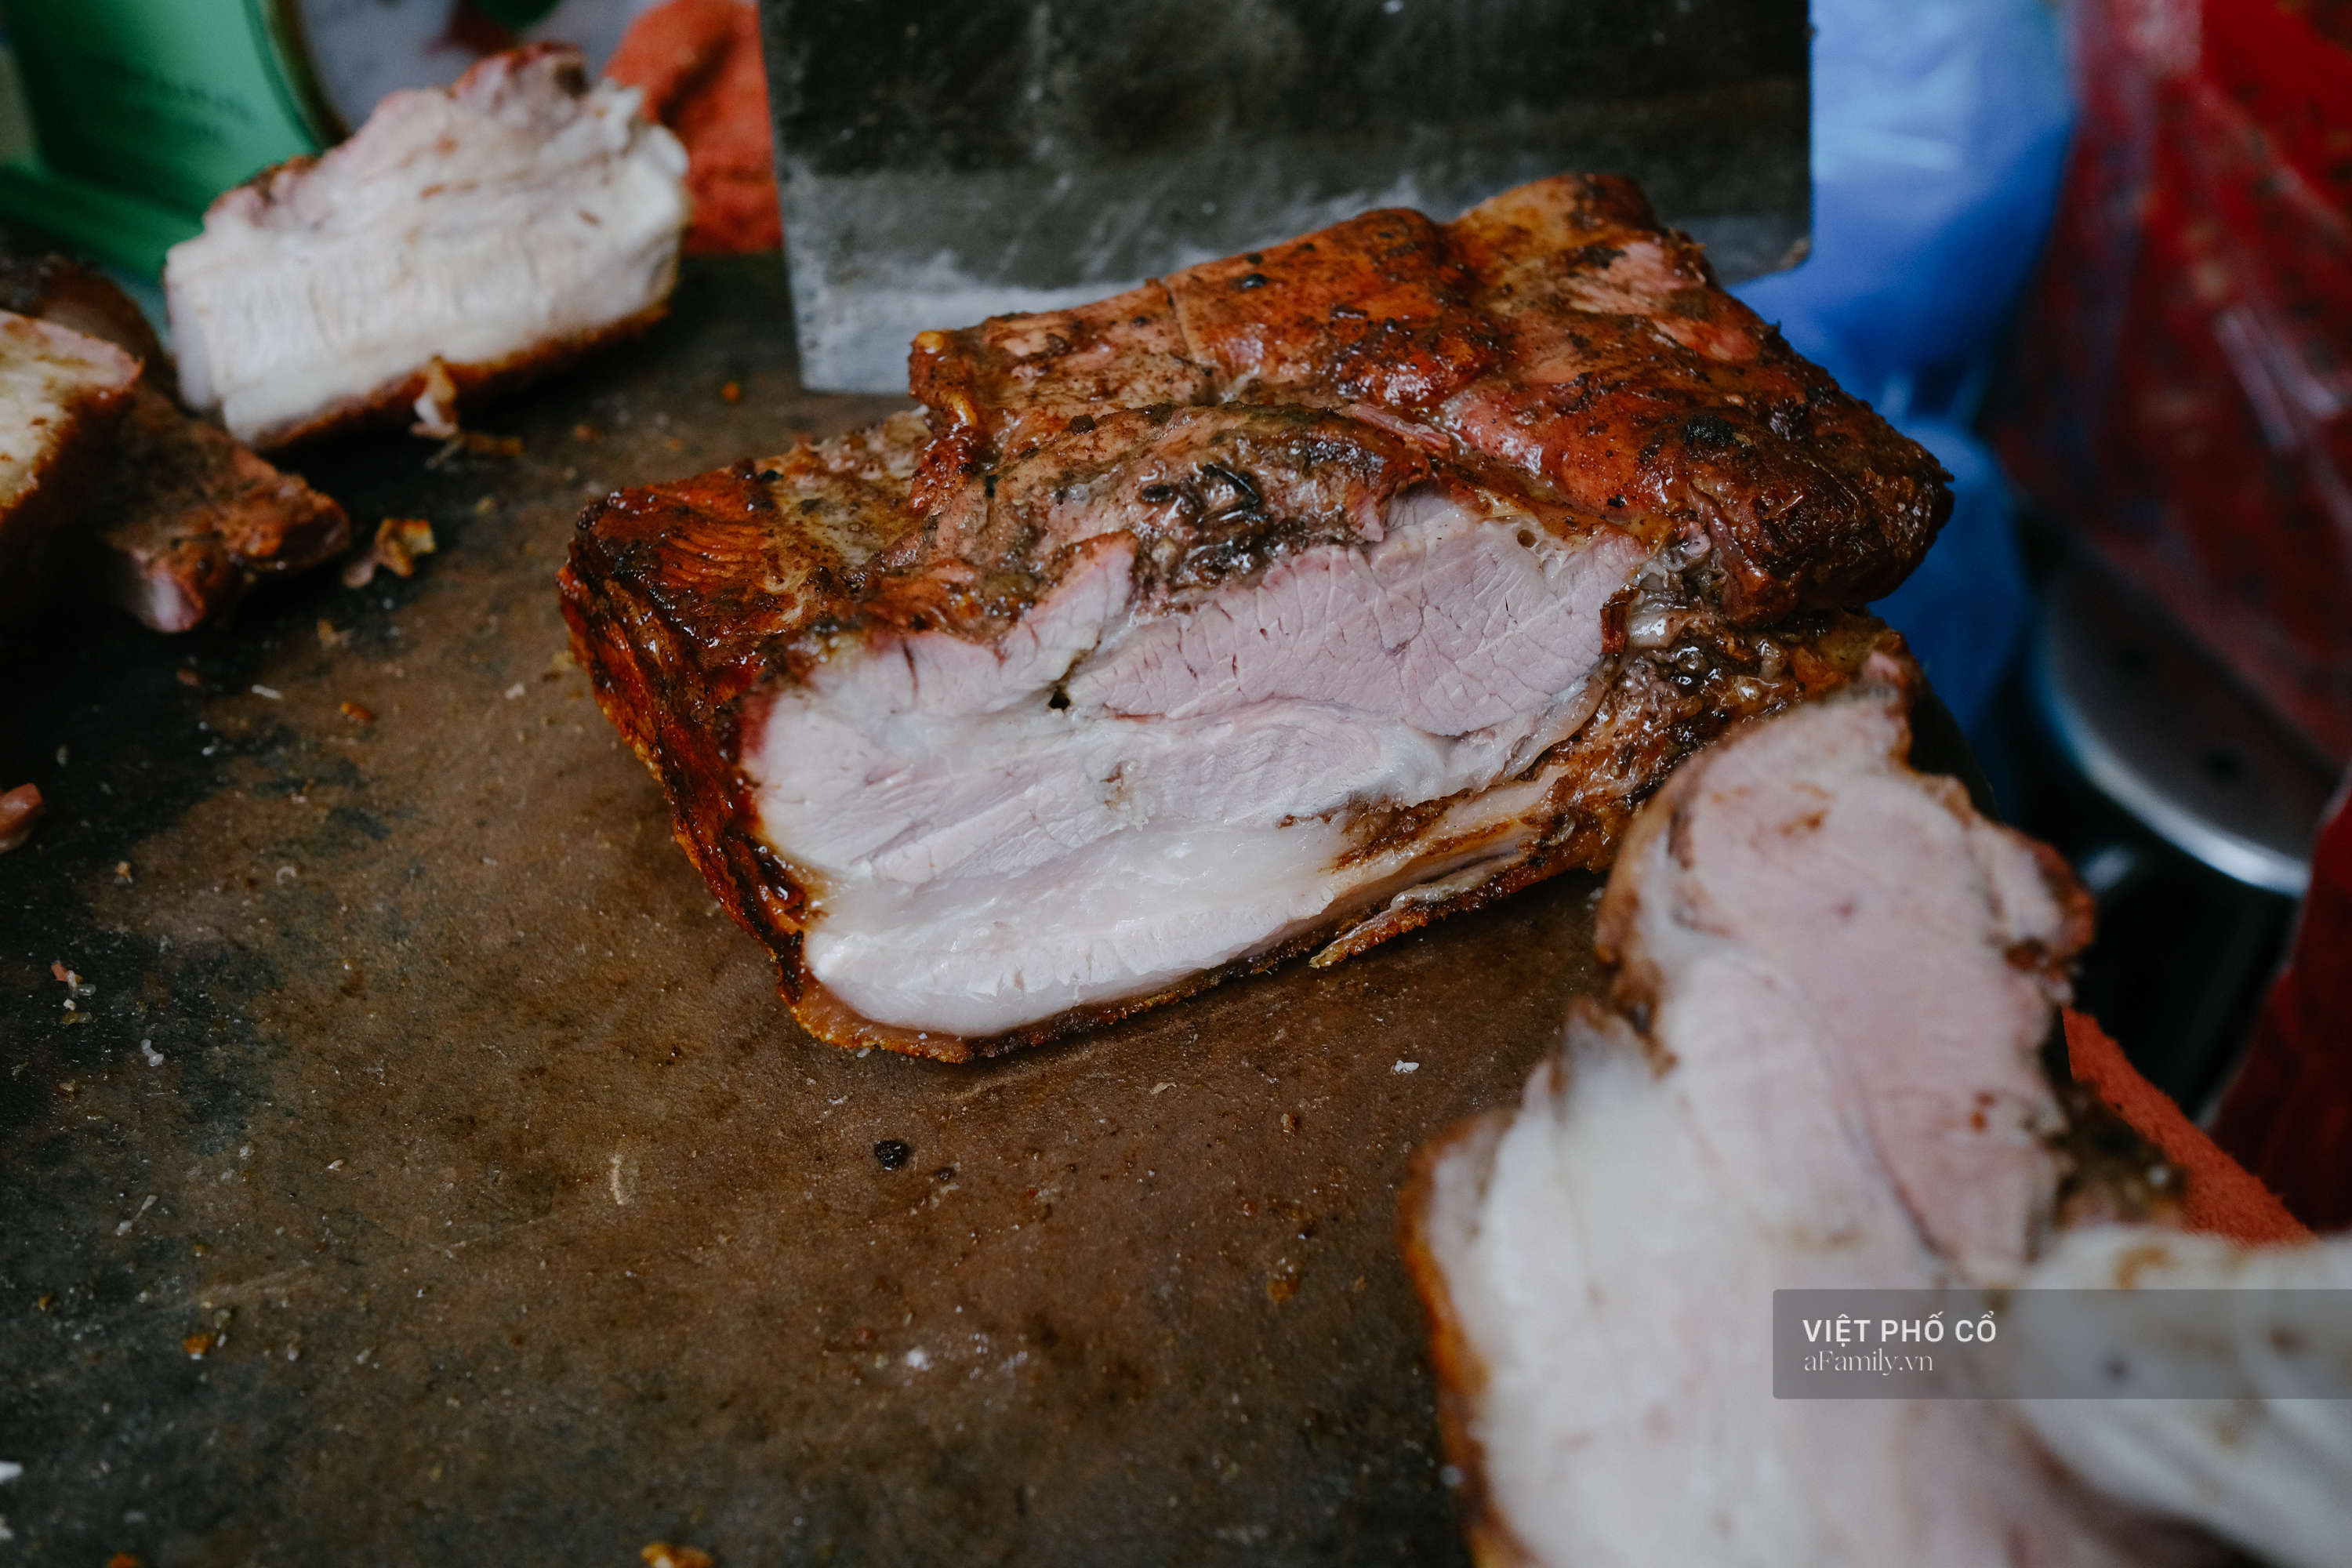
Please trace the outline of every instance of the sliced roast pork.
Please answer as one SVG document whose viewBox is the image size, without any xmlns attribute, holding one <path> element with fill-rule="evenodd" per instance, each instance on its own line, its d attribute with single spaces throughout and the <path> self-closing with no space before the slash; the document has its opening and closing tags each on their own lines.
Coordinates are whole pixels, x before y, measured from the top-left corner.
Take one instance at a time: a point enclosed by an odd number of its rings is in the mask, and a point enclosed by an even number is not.
<svg viewBox="0 0 2352 1568">
<path fill-rule="evenodd" d="M 27 615 L 37 605 L 68 549 L 65 528 L 85 502 L 100 468 L 105 444 L 127 411 L 142 361 L 106 341 L 47 321 L 0 310 L 0 626 Z"/>
<path fill-rule="evenodd" d="M 2193 1484 L 2114 1488 L 2111 1475 L 2158 1468 L 2116 1436 L 2112 1419 L 2064 1407 L 2075 1441 L 2044 1443 L 2020 1406 L 1995 1400 L 1776 1399 L 1770 1326 L 1775 1289 L 2067 1284 L 2036 1262 L 2058 1230 L 2061 1190 L 2091 1175 L 2065 1157 L 2068 1115 L 2041 1065 L 2069 958 L 2088 940 L 2089 900 L 2049 849 L 1979 816 L 1958 783 L 1910 769 L 1906 717 L 1917 675 L 1906 658 L 1877 654 L 1843 692 L 1729 735 L 1675 773 L 1628 833 L 1600 913 L 1600 940 L 1617 973 L 1609 1005 L 1587 1000 L 1517 1108 L 1470 1122 L 1423 1154 L 1405 1202 L 1407 1252 L 1431 1315 L 1451 1454 L 1464 1475 L 1472 1543 L 1482 1563 L 1590 1568 L 1681 1565 L 2142 1564 L 2228 1561 L 2228 1552 L 2179 1521 L 2229 1526 Z M 2068 1212 L 2131 1213 L 2127 1182 Z M 2074 1233 L 2175 1237 L 2180 1233 L 2101 1223 Z M 2105 1438 L 2110 1470 L 2064 1464 Z"/>
<path fill-rule="evenodd" d="M 917 340 L 912 381 L 925 415 L 673 486 L 618 493 L 583 515 L 563 581 L 566 614 L 605 710 L 666 784 L 682 840 L 732 910 L 773 950 L 800 1020 L 821 1037 L 957 1058 L 1045 1037 L 1300 952 L 1327 962 L 1566 868 L 1605 865 L 1630 812 L 1679 759 L 1729 724 L 1839 686 L 1888 633 L 1847 609 L 1895 584 L 1926 549 L 1950 502 L 1938 468 L 1714 286 L 1702 259 L 1622 182 L 1562 178 L 1507 195 L 1452 226 L 1387 212 L 1069 312 L 1007 318 Z"/>
<path fill-rule="evenodd" d="M 351 544 L 348 521 L 340 505 L 261 458 L 214 425 L 184 412 L 163 389 L 172 375 L 168 357 L 137 305 L 112 281 L 60 256 L 0 255 L 0 307 L 110 342 L 142 361 L 143 368 L 106 458 L 74 512 L 78 533 L 69 545 L 79 574 L 94 575 L 101 593 L 155 630 L 181 632 L 226 612 L 262 577 L 304 571 L 341 552 Z"/>
<path fill-rule="evenodd" d="M 683 186 L 687 155 L 672 134 L 641 116 L 637 89 L 588 80 L 579 52 L 567 45 L 537 45 L 485 58 L 450 88 L 391 93 L 355 135 L 320 157 L 283 163 L 218 198 L 206 214 L 203 234 L 172 249 L 163 278 L 184 402 L 220 417 L 236 438 L 265 448 L 351 423 L 394 418 L 449 435 L 460 395 L 518 382 L 651 322 L 665 310 L 689 211 Z"/>
</svg>

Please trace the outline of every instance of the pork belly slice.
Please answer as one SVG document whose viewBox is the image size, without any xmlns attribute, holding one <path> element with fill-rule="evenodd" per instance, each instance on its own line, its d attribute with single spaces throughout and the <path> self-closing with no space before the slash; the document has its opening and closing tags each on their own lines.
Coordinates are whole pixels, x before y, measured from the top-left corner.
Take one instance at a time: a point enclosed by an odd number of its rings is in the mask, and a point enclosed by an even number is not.
<svg viewBox="0 0 2352 1568">
<path fill-rule="evenodd" d="M 1603 863 L 1633 804 L 1679 759 L 1733 721 L 1840 684 L 1886 632 L 1864 617 L 1825 616 L 1749 639 L 1694 606 L 1642 648 L 1611 631 L 1633 586 L 1675 581 L 1673 549 L 1487 487 L 1373 426 L 1311 408 L 1160 408 L 1111 415 L 1006 468 L 976 506 L 908 530 L 902 503 L 925 438 L 920 420 L 590 508 L 564 575 L 565 610 L 604 708 L 665 782 L 684 842 L 733 910 L 774 952 L 801 1021 L 821 1037 L 956 1058 L 1045 1037 L 1308 949 L 1335 959 L 1561 869 Z"/>
<path fill-rule="evenodd" d="M 640 115 L 638 89 L 589 81 L 577 49 L 551 43 L 485 58 L 450 88 L 391 93 L 354 136 L 320 157 L 287 163 L 222 195 L 206 213 L 204 233 L 170 252 L 163 279 L 185 404 L 218 416 L 236 438 L 264 448 L 357 422 L 414 418 L 436 434 L 453 428 L 453 398 L 515 384 L 648 324 L 664 312 L 689 209 L 682 185 L 687 156 L 672 134 Z"/>
<path fill-rule="evenodd" d="M 2210 1308 L 2197 1313 L 2194 1331 L 2167 1337 L 2134 1322 L 2134 1332 L 2094 1345 L 2067 1345 L 2087 1365 L 2129 1366 L 2143 1374 L 2191 1370 L 2240 1388 L 2238 1397 L 2024 1401 L 2017 1408 L 2047 1448 L 2106 1495 L 2149 1512 L 2195 1521 L 2281 1568 L 2337 1568 L 2352 1541 L 2352 1326 L 2340 1305 L 2352 1287 L 2352 1238 L 2338 1236 L 2292 1245 L 2255 1247 L 2148 1226 L 2101 1225 L 2068 1230 L 2026 1278 L 2029 1289 L 2252 1291 L 2219 1334 Z"/>
<path fill-rule="evenodd" d="M 2223 1418 L 2194 1404 L 1780 1400 L 1771 1391 L 1771 1293 L 1778 1289 L 2114 1285 L 2117 1265 L 2195 1255 L 2177 1283 L 2221 1283 L 2209 1244 L 2143 1224 L 2079 1226 L 2050 1254 L 2066 1118 L 2039 1064 L 2067 960 L 2088 940 L 2089 900 L 2049 849 L 1980 818 L 1957 783 L 1910 770 L 1906 713 L 1916 672 L 1881 654 L 1841 693 L 1737 731 L 1685 766 L 1646 806 L 1627 836 L 1600 912 L 1600 939 L 1617 973 L 1609 1005 L 1585 1001 L 1517 1108 L 1473 1121 L 1423 1153 L 1404 1201 L 1406 1254 L 1430 1312 L 1450 1453 L 1463 1471 L 1475 1554 L 1486 1564 L 2053 1564 L 2235 1562 L 2187 1520 L 2294 1563 L 2341 1560 L 2346 1444 L 2339 1422 L 2257 1402 Z M 2345 1258 L 2287 1254 L 2262 1279 L 2241 1260 L 2242 1282 L 2333 1283 Z M 2275 1504 L 2301 1515 L 2246 1524 Z"/>
<path fill-rule="evenodd" d="M 0 311 L 0 626 L 24 617 L 39 604 L 66 551 L 65 528 L 86 500 L 107 440 L 126 412 L 142 362 L 110 343 L 68 328 L 9 311 Z"/>
</svg>

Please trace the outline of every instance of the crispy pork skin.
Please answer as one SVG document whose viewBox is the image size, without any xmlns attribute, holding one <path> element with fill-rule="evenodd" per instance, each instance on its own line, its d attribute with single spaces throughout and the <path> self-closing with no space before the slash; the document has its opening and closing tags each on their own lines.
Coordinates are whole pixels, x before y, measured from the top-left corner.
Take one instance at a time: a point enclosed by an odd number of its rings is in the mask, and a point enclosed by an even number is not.
<svg viewBox="0 0 2352 1568">
<path fill-rule="evenodd" d="M 110 343 L 59 325 L 8 311 L 0 311 L 0 626 L 20 618 L 38 605 L 66 551 L 64 529 L 87 499 L 105 443 L 127 410 L 142 362 Z"/>
<path fill-rule="evenodd" d="M 107 472 L 89 506 L 99 584 L 108 598 L 145 625 L 164 632 L 182 632 L 225 614 L 263 579 L 304 571 L 341 554 L 352 543 L 349 520 L 340 503 L 312 489 L 299 476 L 281 471 L 209 422 L 190 416 L 151 384 L 139 386 Z"/>
<path fill-rule="evenodd" d="M 485 58 L 450 88 L 391 93 L 354 136 L 320 157 L 285 163 L 222 195 L 206 214 L 204 233 L 172 250 L 163 279 L 185 403 L 217 415 L 237 438 L 264 448 L 354 422 L 412 417 L 436 434 L 452 428 L 454 397 L 531 376 L 656 319 L 665 309 L 689 209 L 682 186 L 687 157 L 672 133 L 641 117 L 637 89 L 588 81 L 580 54 L 567 45 L 537 45 Z"/>
<path fill-rule="evenodd" d="M 2068 1287 L 2222 1282 L 2218 1249 L 2253 1283 L 2337 1283 L 2345 1257 L 2286 1250 L 2255 1268 L 2237 1250 L 2147 1225 L 2095 1220 L 2056 1236 L 2067 1118 L 2040 1064 L 2068 960 L 2089 938 L 2089 900 L 2049 849 L 1979 817 L 1958 784 L 1908 767 L 1909 661 L 1880 655 L 1842 692 L 1733 733 L 1675 773 L 1628 832 L 1600 912 L 1600 938 L 1616 975 L 1607 1005 L 1587 999 L 1517 1108 L 1475 1120 L 1422 1153 L 1404 1202 L 1406 1254 L 1430 1312 L 1450 1453 L 1462 1471 L 1472 1545 L 1483 1563 L 1573 1565 L 2167 1563 L 2233 1560 L 2189 1521 L 2295 1563 L 2340 1561 L 2347 1446 L 2341 1424 L 2255 1399 L 2225 1416 L 2195 1402 L 1804 1401 L 1772 1396 L 1772 1291 L 1804 1288 Z M 2232 1350 L 2252 1363 L 2265 1353 L 2258 1332 Z"/>
<path fill-rule="evenodd" d="M 563 578 L 566 612 L 606 710 L 666 783 L 683 840 L 733 910 L 775 952 L 801 1021 L 824 1038 L 959 1058 L 1045 1037 L 1303 951 L 1326 963 L 1561 869 L 1605 865 L 1630 812 L 1679 759 L 1731 723 L 1842 684 L 1885 632 L 1843 608 L 1908 571 L 1948 506 L 1940 471 L 1719 294 L 1687 241 L 1646 227 L 1688 270 L 1673 289 L 1577 295 L 1569 283 L 1614 265 L 1591 247 L 1527 258 L 1559 234 L 1380 212 L 1281 247 L 1202 267 L 1096 305 L 921 336 L 910 369 L 926 416 L 590 508 Z M 1595 502 L 1561 481 L 1579 438 L 1557 431 L 1547 459 L 1465 439 L 1457 400 L 1515 375 L 1509 314 L 1566 321 L 1616 356 L 1585 377 L 1608 494 Z M 1803 420 L 1746 425 L 1717 445 L 1656 436 L 1718 405 L 1708 359 L 1679 338 L 1708 321 L 1751 333 L 1749 358 L 1781 383 L 1719 372 L 1726 397 L 1808 396 L 1869 438 L 1842 445 Z M 1632 225 L 1647 212 L 1622 182 L 1559 180 L 1509 197 L 1583 236 L 1595 202 Z M 1742 578 L 1779 571 L 1787 591 L 1767 605 Z M 1746 460 L 1770 492 L 1739 490 Z M 1539 294 L 1509 264 L 1550 279 Z"/>
<path fill-rule="evenodd" d="M 1698 245 L 1660 226 L 1637 184 L 1622 179 L 1568 174 L 1505 192 L 1445 226 L 1407 210 L 1378 211 L 1295 242 L 1198 267 L 1113 300 L 918 338 L 911 378 L 940 438 L 927 458 L 918 499 L 933 503 L 951 483 L 1024 453 L 1070 419 L 1113 405 L 1235 401 L 1330 405 L 1541 481 L 1544 492 L 1647 532 L 1663 525 L 1703 533 L 1716 547 L 1717 596 L 1738 625 L 1759 625 L 1801 607 L 1853 606 L 1890 592 L 1928 547 L 1951 506 L 1935 461 L 1789 348 L 1775 331 L 1717 286 Z"/>
</svg>

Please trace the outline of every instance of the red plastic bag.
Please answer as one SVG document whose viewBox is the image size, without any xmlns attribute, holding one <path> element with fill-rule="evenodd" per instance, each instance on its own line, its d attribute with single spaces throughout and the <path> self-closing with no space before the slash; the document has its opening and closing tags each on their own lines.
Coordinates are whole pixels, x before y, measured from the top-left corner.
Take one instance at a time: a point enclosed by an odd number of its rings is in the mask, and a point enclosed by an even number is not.
<svg viewBox="0 0 2352 1568">
<path fill-rule="evenodd" d="M 2058 218 L 1997 424 L 1996 443 L 2019 482 L 2211 647 L 2290 722 L 2339 762 L 2352 757 L 2352 54 L 2305 16 L 2264 0 L 2077 0 L 2070 14 L 2083 110 Z M 2352 24 L 2349 4 L 2319 17 L 2327 27 Z"/>
</svg>

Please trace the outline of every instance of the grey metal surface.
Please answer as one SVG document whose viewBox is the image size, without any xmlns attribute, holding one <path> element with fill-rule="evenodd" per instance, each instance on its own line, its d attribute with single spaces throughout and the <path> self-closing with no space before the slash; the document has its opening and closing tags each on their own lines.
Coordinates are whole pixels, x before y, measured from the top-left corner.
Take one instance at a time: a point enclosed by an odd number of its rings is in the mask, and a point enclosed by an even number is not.
<svg viewBox="0 0 2352 1568">
<path fill-rule="evenodd" d="M 1443 220 L 1517 183 L 1571 170 L 1639 177 L 1665 218 L 1701 238 L 1729 281 L 1793 263 L 1810 229 L 1807 10 L 1802 0 L 762 0 L 787 240 L 804 373 L 811 386 L 886 393 L 904 388 L 906 345 L 919 330 L 1094 300 L 1181 267 L 1293 237 L 1379 205 L 1412 205 Z"/>
<path fill-rule="evenodd" d="M 2207 866 L 2252 887 L 2299 898 L 2308 879 L 2310 848 L 2335 781 L 2331 773 L 2167 619 L 2095 568 L 2077 563 L 2063 571 L 2045 598 L 2036 641 L 2035 675 L 2044 710 L 2069 759 L 2095 786 L 2164 839 Z"/>
</svg>

